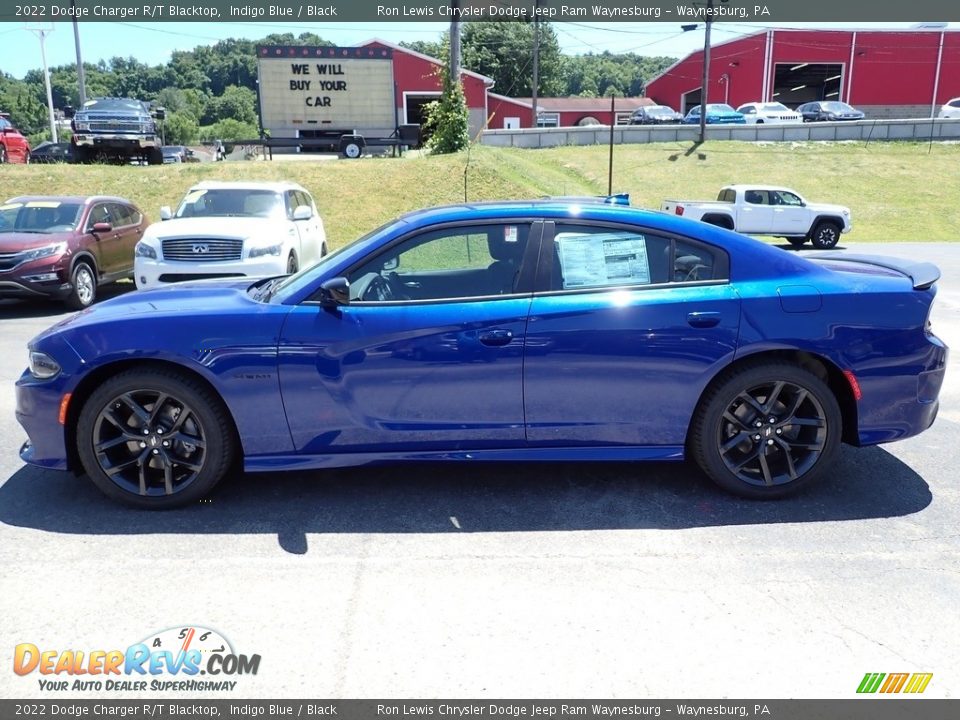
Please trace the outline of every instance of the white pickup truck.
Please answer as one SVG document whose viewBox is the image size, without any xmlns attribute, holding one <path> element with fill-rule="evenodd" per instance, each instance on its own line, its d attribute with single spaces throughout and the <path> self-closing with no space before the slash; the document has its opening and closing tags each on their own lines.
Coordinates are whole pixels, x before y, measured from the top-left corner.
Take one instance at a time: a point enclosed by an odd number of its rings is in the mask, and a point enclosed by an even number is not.
<svg viewBox="0 0 960 720">
<path fill-rule="evenodd" d="M 828 204 L 810 203 L 792 189 L 763 185 L 732 185 L 722 188 L 716 201 L 696 201 L 664 200 L 660 211 L 678 215 L 751 235 L 769 235 L 783 237 L 798 248 L 809 239 L 815 248 L 826 249 L 834 247 L 842 234 L 852 230 L 851 212 L 847 207 Z"/>
</svg>

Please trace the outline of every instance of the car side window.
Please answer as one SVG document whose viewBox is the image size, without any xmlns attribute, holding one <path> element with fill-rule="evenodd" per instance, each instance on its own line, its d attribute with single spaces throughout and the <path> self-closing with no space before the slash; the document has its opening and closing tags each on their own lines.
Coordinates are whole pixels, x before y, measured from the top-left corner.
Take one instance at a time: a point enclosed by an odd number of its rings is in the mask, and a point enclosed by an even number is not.
<svg viewBox="0 0 960 720">
<path fill-rule="evenodd" d="M 558 225 L 554 239 L 554 260 L 550 291 L 612 288 L 686 282 L 697 282 L 728 279 L 730 263 L 725 253 L 697 242 L 670 238 L 640 231 L 588 226 Z"/>
<path fill-rule="evenodd" d="M 801 198 L 793 193 L 782 191 L 773 192 L 775 202 L 774 204 L 800 207 L 802 204 Z"/>
<path fill-rule="evenodd" d="M 295 209 L 297 205 L 297 202 L 294 191 L 290 190 L 284 192 L 284 199 L 286 215 L 288 220 L 293 220 Z"/>
<path fill-rule="evenodd" d="M 97 204 L 92 208 L 87 222 L 86 229 L 87 232 L 92 231 L 95 224 L 104 222 L 112 224 L 113 221 L 107 205 L 105 204 Z"/>
<path fill-rule="evenodd" d="M 508 295 L 515 291 L 531 227 L 528 223 L 497 223 L 437 229 L 413 236 L 348 272 L 351 301 L 368 302 L 433 300 Z"/>
<path fill-rule="evenodd" d="M 120 204 L 111 204 L 109 208 L 111 217 L 112 217 L 114 226 L 119 227 L 123 227 L 132 224 L 132 221 L 127 206 Z"/>
<path fill-rule="evenodd" d="M 749 204 L 762 205 L 767 204 L 767 194 L 765 191 L 747 190 L 744 196 L 745 202 Z"/>
<path fill-rule="evenodd" d="M 557 226 L 554 238 L 555 251 L 551 290 L 570 290 L 655 284 L 668 282 L 670 278 L 669 269 L 670 239 L 634 231 L 600 227 L 581 226 L 561 224 Z"/>
</svg>

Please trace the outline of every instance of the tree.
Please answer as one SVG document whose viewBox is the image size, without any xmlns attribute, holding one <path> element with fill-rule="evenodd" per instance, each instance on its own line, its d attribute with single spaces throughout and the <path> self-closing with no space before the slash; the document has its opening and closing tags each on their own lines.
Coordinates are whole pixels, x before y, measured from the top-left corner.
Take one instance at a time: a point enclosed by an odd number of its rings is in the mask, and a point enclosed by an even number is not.
<svg viewBox="0 0 960 720">
<path fill-rule="evenodd" d="M 462 85 L 458 77 L 455 82 L 450 76 L 449 59 L 449 51 L 441 55 L 447 59 L 440 73 L 443 90 L 440 100 L 429 103 L 426 107 L 426 120 L 424 124 L 424 130 L 429 136 L 426 144 L 432 153 L 441 154 L 457 152 L 467 147 L 469 143 L 469 113 Z"/>
<path fill-rule="evenodd" d="M 495 92 L 514 97 L 529 97 L 532 93 L 532 79 L 534 24 L 530 22 L 469 22 L 464 25 L 462 41 L 463 66 L 495 80 Z M 556 34 L 549 22 L 540 22 L 539 71 L 539 96 L 556 96 L 564 93 L 565 85 L 562 74 L 561 54 Z"/>
<path fill-rule="evenodd" d="M 196 142 L 200 134 L 200 127 L 195 117 L 188 111 L 182 112 L 172 112 L 168 114 L 164 123 L 164 134 L 166 143 L 173 145 L 188 145 Z"/>
<path fill-rule="evenodd" d="M 226 141 L 255 140 L 260 135 L 256 125 L 240 122 L 234 119 L 225 119 L 211 125 L 200 128 L 200 136 L 202 140 L 209 141 L 218 139 Z"/>
<path fill-rule="evenodd" d="M 247 124 L 256 124 L 257 120 L 256 105 L 256 93 L 248 88 L 229 85 L 220 97 L 214 97 L 207 106 L 203 119 L 207 123 L 228 119 L 232 119 Z"/>
</svg>

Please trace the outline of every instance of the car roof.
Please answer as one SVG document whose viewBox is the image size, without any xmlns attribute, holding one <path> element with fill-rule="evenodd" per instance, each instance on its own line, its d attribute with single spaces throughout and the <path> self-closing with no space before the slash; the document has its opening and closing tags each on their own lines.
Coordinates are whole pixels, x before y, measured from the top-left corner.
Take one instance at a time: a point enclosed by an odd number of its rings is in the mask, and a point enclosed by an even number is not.
<svg viewBox="0 0 960 720">
<path fill-rule="evenodd" d="M 6 201 L 6 203 L 41 202 L 51 202 L 72 203 L 87 204 L 97 202 L 117 202 L 135 206 L 133 202 L 128 199 L 117 196 L 96 195 L 92 196 L 68 195 L 32 195 L 30 196 L 17 196 Z"/>
<path fill-rule="evenodd" d="M 797 191 L 789 187 L 772 185 L 764 183 L 748 184 L 740 184 L 728 185 L 724 186 L 724 189 L 744 190 L 766 190 L 785 191 L 797 194 Z"/>
<path fill-rule="evenodd" d="M 301 185 L 288 181 L 218 181 L 206 180 L 191 186 L 191 190 L 233 189 L 236 190 L 269 190 L 277 192 L 283 192 L 287 190 L 301 190 L 307 192 Z"/>
</svg>

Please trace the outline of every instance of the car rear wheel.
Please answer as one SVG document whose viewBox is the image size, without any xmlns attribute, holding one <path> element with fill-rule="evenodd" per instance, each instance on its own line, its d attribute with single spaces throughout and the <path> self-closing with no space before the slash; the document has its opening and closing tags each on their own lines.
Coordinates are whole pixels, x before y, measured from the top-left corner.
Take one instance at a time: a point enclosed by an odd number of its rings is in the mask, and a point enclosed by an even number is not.
<svg viewBox="0 0 960 720">
<path fill-rule="evenodd" d="M 5 164 L 8 160 L 6 146 L 0 145 L 0 164 Z"/>
<path fill-rule="evenodd" d="M 87 262 L 79 261 L 75 266 L 71 278 L 72 288 L 66 300 L 68 306 L 76 310 L 81 310 L 91 305 L 96 300 L 97 282 L 95 273 Z"/>
<path fill-rule="evenodd" d="M 294 274 L 298 272 L 299 266 L 297 258 L 295 253 L 291 252 L 288 257 L 286 270 L 287 274 Z"/>
<path fill-rule="evenodd" d="M 840 228 L 835 222 L 829 221 L 823 221 L 818 223 L 810 237 L 812 243 L 815 248 L 822 249 L 830 249 L 836 246 L 839 240 L 841 232 Z"/>
<path fill-rule="evenodd" d="M 690 443 L 692 456 L 704 472 L 720 487 L 739 496 L 752 499 L 772 499 L 787 496 L 816 480 L 835 459 L 839 451 L 842 423 L 838 401 L 824 382 L 807 370 L 787 363 L 772 362 L 746 366 L 733 372 L 710 388 L 702 399 L 693 423 Z"/>
<path fill-rule="evenodd" d="M 77 432 L 77 447 L 82 464 L 91 480 L 104 494 L 121 503 L 144 509 L 167 509 L 189 505 L 204 498 L 225 475 L 235 455 L 234 436 L 226 408 L 212 392 L 199 381 L 171 370 L 129 370 L 113 377 L 98 388 L 85 403 L 80 413 Z"/>
</svg>

